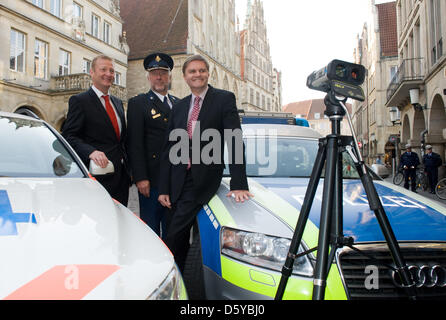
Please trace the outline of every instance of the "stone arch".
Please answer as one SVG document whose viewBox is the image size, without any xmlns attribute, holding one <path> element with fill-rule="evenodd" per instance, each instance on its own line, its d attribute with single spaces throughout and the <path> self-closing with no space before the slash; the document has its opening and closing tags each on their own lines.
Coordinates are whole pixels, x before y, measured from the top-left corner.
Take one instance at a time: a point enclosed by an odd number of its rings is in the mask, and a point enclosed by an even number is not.
<svg viewBox="0 0 446 320">
<path fill-rule="evenodd" d="M 218 77 L 218 73 L 216 67 L 213 68 L 215 69 L 213 69 L 211 74 L 210 81 L 211 85 L 216 86 L 214 87 L 218 87 L 218 81 L 219 81 Z"/>
<path fill-rule="evenodd" d="M 407 144 L 409 141 L 411 137 L 411 127 L 409 117 L 407 113 L 404 117 L 403 122 L 402 128 L 401 143 L 403 144 Z"/>
<path fill-rule="evenodd" d="M 239 92 L 237 84 L 235 80 L 234 80 L 232 88 L 232 90 L 238 102 L 239 100 L 240 102 Z"/>
<path fill-rule="evenodd" d="M 412 139 L 416 142 L 421 144 L 421 140 L 420 136 L 422 132 L 426 129 L 426 123 L 425 119 L 424 112 L 420 110 L 416 110 L 414 116 L 413 126 L 412 131 Z"/>
<path fill-rule="evenodd" d="M 46 121 L 45 117 L 42 111 L 40 111 L 38 107 L 27 105 L 22 105 L 24 106 L 19 106 L 19 107 L 15 109 L 14 113 L 20 114 L 33 117 L 36 118 L 42 119 L 42 120 Z"/>
<path fill-rule="evenodd" d="M 225 75 L 223 82 L 223 89 L 228 91 L 230 90 L 229 85 L 229 83 L 227 75 Z"/>
<path fill-rule="evenodd" d="M 436 135 L 441 136 L 446 123 L 446 114 L 445 105 L 441 95 L 437 94 L 433 99 L 431 105 L 429 120 L 429 135 Z"/>
<path fill-rule="evenodd" d="M 57 131 L 61 132 L 64 124 L 66 120 L 66 117 L 65 116 L 61 116 L 56 122 L 55 120 L 55 124 L 54 126 Z"/>
</svg>

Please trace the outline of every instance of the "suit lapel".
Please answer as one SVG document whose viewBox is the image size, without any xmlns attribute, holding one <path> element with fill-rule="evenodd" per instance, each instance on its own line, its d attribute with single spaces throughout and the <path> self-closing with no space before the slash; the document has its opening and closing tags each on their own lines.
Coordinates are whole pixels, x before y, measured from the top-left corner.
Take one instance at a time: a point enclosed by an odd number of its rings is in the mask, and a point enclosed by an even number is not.
<svg viewBox="0 0 446 320">
<path fill-rule="evenodd" d="M 209 85 L 209 87 L 203 102 L 198 119 L 201 123 L 205 120 L 211 111 L 212 107 L 212 103 L 214 96 L 213 88 Z"/>
<path fill-rule="evenodd" d="M 190 95 L 184 100 L 184 104 L 182 107 L 179 103 L 178 108 L 181 113 L 182 124 L 182 128 L 187 130 L 187 126 L 189 111 L 191 100 L 192 95 Z"/>
</svg>

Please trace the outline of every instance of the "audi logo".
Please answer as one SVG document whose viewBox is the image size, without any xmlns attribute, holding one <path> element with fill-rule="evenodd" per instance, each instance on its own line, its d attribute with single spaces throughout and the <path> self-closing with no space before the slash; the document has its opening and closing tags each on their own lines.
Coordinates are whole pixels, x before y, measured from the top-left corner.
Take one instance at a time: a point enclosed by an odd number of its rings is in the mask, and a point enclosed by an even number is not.
<svg viewBox="0 0 446 320">
<path fill-rule="evenodd" d="M 432 288 L 436 287 L 438 288 L 442 288 L 446 286 L 446 268 L 439 265 L 429 266 L 425 265 L 421 266 L 415 266 L 413 265 L 408 267 L 412 280 L 417 288 Z M 399 275 L 396 271 L 392 271 L 392 280 L 395 286 L 399 288 L 403 288 L 404 286 Z"/>
</svg>

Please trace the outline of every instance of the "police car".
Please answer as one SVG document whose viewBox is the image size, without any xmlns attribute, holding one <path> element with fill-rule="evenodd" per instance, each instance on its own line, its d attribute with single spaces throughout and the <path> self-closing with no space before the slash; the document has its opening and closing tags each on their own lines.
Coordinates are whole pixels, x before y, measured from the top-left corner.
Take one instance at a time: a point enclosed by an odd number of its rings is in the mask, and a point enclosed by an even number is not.
<svg viewBox="0 0 446 320">
<path fill-rule="evenodd" d="M 224 178 L 216 195 L 198 214 L 198 229 L 191 246 L 183 275 L 191 299 L 273 299 L 277 291 L 282 269 L 287 255 L 317 153 L 319 134 L 311 128 L 289 124 L 289 119 L 280 124 L 271 114 L 255 122 L 252 118 L 242 122 L 246 152 L 247 172 L 250 191 L 255 197 L 244 203 L 237 203 L 226 195 L 229 189 L 229 178 Z M 391 267 L 393 262 L 378 223 L 368 204 L 366 195 L 350 156 L 346 152 L 343 156 L 343 185 L 344 235 L 354 239 L 358 252 L 346 247 L 338 250 L 328 277 L 325 299 L 403 299 L 407 297 L 398 276 Z M 371 172 L 374 177 L 374 183 L 415 283 L 418 298 L 446 298 L 446 208 L 431 200 L 384 181 Z M 315 258 L 314 253 L 296 260 L 284 294 L 284 299 L 312 299 Z M 317 246 L 323 184 L 322 179 L 315 198 L 299 251 L 304 251 Z M 268 124 L 268 119 L 274 119 L 273 124 Z M 369 276 L 374 276 L 374 282 L 370 282 Z"/>
<path fill-rule="evenodd" d="M 43 121 L 20 115 L 0 112 L 0 251 L 2 256 L 0 266 L 0 299 L 151 299 L 158 300 L 187 298 L 183 282 L 172 255 L 160 239 L 133 213 L 110 197 L 104 188 L 92 178 L 78 157 L 66 142 L 56 131 Z"/>
</svg>

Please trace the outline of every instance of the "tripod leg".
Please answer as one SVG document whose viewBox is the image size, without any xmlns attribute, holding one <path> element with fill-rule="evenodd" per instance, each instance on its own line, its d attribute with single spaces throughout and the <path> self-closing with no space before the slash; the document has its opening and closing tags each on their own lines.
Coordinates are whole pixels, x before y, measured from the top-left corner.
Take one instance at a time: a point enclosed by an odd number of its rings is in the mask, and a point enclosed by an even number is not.
<svg viewBox="0 0 446 320">
<path fill-rule="evenodd" d="M 387 243 L 392 257 L 407 293 L 410 299 L 416 299 L 416 293 L 411 276 L 402 254 L 395 235 L 392 229 L 389 221 L 370 176 L 362 171 L 362 166 L 358 163 L 357 168 L 363 185 L 372 211 L 374 212 Z"/>
<path fill-rule="evenodd" d="M 326 156 L 326 139 L 321 139 L 319 142 L 319 147 L 315 164 L 313 168 L 309 183 L 304 200 L 290 246 L 289 252 L 282 271 L 282 276 L 276 293 L 275 300 L 282 300 L 288 280 L 292 273 L 296 253 L 297 253 L 309 215 L 319 182 L 325 162 Z"/>
<path fill-rule="evenodd" d="M 329 256 L 330 236 L 332 226 L 331 224 L 334 199 L 334 195 L 336 184 L 335 178 L 336 174 L 338 155 L 338 137 L 335 135 L 328 136 L 327 149 L 327 156 L 323 195 L 320 222 L 320 226 L 318 242 L 317 259 L 314 273 L 313 300 L 323 300 L 325 295 L 326 282 L 327 276 L 327 269 Z"/>
</svg>

